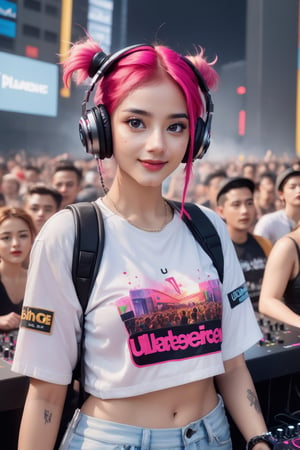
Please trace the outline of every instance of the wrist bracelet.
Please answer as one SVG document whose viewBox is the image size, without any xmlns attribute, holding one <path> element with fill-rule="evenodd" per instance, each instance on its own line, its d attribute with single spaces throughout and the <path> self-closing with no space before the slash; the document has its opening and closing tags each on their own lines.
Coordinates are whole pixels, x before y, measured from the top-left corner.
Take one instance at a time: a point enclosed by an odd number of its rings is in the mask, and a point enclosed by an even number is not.
<svg viewBox="0 0 300 450">
<path fill-rule="evenodd" d="M 275 449 L 276 439 L 273 438 L 270 432 L 267 432 L 253 437 L 247 442 L 246 449 L 247 450 L 252 450 L 257 443 L 262 442 L 266 443 L 269 447 L 272 450 L 274 450 Z"/>
</svg>

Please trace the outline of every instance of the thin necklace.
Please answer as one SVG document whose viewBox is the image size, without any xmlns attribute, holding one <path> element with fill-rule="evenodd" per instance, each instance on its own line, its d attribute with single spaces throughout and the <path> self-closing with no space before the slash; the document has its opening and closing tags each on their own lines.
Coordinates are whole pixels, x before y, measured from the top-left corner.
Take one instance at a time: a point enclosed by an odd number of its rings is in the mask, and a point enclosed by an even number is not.
<svg viewBox="0 0 300 450">
<path fill-rule="evenodd" d="M 149 232 L 159 232 L 167 225 L 169 217 L 169 212 L 171 212 L 169 204 L 164 200 L 164 219 L 162 225 L 158 228 L 151 228 L 143 227 L 134 223 L 134 222 L 122 214 L 119 210 L 117 206 L 110 196 L 106 193 L 105 199 L 107 199 L 117 214 L 122 217 L 129 223 L 135 227 L 144 231 Z"/>
</svg>

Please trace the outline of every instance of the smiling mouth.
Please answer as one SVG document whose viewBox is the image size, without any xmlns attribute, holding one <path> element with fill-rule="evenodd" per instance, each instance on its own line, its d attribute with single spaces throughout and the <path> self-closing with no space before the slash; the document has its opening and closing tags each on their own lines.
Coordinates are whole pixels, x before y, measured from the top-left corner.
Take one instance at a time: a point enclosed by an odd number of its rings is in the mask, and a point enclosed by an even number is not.
<svg viewBox="0 0 300 450">
<path fill-rule="evenodd" d="M 165 166 L 166 162 L 162 161 L 150 160 L 139 160 L 143 167 L 144 167 L 149 170 L 159 170 Z"/>
</svg>

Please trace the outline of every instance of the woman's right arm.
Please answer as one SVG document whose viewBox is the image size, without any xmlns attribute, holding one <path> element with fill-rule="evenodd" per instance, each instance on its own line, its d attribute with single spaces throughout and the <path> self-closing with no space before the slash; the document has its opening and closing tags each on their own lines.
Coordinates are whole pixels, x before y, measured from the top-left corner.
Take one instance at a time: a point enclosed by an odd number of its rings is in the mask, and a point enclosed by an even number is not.
<svg viewBox="0 0 300 450">
<path fill-rule="evenodd" d="M 28 392 L 26 400 L 20 429 L 18 450 L 53 450 L 56 440 L 67 390 L 67 386 L 50 383 L 31 378 Z"/>
<path fill-rule="evenodd" d="M 274 319 L 296 327 L 300 327 L 300 316 L 292 311 L 282 300 L 288 281 L 291 279 L 296 262 L 297 254 L 295 250 L 295 246 L 291 239 L 284 237 L 277 241 L 274 245 L 268 258 L 264 273 L 259 302 L 259 312 L 260 312 Z"/>
</svg>

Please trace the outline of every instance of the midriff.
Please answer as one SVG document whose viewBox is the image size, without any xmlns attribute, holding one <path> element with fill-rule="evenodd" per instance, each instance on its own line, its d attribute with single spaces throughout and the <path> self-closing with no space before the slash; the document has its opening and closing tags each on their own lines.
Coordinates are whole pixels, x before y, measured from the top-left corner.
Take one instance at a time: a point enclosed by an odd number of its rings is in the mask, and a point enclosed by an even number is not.
<svg viewBox="0 0 300 450">
<path fill-rule="evenodd" d="M 217 404 L 218 400 L 214 385 L 213 378 L 207 379 L 171 388 L 132 397 L 115 399 L 102 399 L 92 396 L 87 399 L 81 409 L 84 414 L 105 420 L 136 426 L 150 428 L 167 428 L 182 427 L 208 414 Z"/>
</svg>

